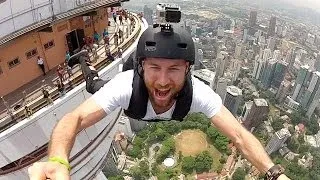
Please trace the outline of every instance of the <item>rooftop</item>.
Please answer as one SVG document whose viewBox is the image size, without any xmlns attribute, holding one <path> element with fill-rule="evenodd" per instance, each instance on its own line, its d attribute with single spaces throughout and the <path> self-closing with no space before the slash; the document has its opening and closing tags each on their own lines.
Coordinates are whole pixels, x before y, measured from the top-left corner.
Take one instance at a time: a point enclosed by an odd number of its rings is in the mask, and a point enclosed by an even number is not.
<svg viewBox="0 0 320 180">
<path fill-rule="evenodd" d="M 279 139 L 283 139 L 284 138 L 292 136 L 291 135 L 288 129 L 284 128 L 280 130 L 275 133 Z"/>
<path fill-rule="evenodd" d="M 254 99 L 254 102 L 256 106 L 268 106 L 268 104 L 266 100 L 264 99 Z"/>
<path fill-rule="evenodd" d="M 199 69 L 201 70 L 197 70 L 193 71 L 193 75 L 198 76 L 196 77 L 211 79 L 213 80 L 215 76 L 215 72 L 211 71 L 207 69 Z"/>
<path fill-rule="evenodd" d="M 227 92 L 232 95 L 234 96 L 238 96 L 242 95 L 242 90 L 235 86 L 228 86 L 227 88 Z"/>
</svg>

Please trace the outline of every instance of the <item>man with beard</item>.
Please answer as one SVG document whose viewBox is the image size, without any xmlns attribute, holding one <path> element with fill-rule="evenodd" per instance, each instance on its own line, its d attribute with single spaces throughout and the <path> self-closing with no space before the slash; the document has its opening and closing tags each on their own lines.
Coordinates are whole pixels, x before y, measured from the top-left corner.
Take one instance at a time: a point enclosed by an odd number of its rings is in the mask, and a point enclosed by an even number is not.
<svg viewBox="0 0 320 180">
<path fill-rule="evenodd" d="M 282 180 L 289 179 L 283 174 L 284 170 L 279 165 L 275 165 L 267 155 L 259 141 L 238 122 L 235 118 L 222 104 L 221 98 L 208 86 L 199 80 L 190 75 L 190 70 L 195 60 L 195 50 L 193 41 L 190 35 L 184 30 L 178 27 L 160 26 L 156 27 L 149 27 L 141 36 L 138 43 L 135 61 L 136 63 L 134 70 L 128 70 L 117 75 L 101 88 L 98 88 L 96 93 L 71 113 L 65 115 L 58 123 L 53 131 L 48 151 L 49 161 L 47 162 L 36 163 L 28 169 L 31 179 L 36 180 L 45 180 L 45 178 L 56 179 L 70 179 L 69 172 L 71 168 L 68 159 L 77 134 L 80 131 L 94 124 L 119 107 L 123 108 L 126 115 L 132 118 L 152 122 L 171 120 L 171 119 L 182 121 L 187 114 L 195 112 L 203 112 L 219 130 L 231 140 L 248 160 L 271 180 Z"/>
</svg>

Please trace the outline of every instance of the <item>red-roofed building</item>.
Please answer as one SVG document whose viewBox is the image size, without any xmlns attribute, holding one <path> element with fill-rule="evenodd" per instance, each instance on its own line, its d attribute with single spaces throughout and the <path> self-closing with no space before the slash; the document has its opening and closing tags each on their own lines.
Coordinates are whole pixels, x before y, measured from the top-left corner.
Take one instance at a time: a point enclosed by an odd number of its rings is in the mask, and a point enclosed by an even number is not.
<svg viewBox="0 0 320 180">
<path fill-rule="evenodd" d="M 299 133 L 304 133 L 305 132 L 305 128 L 304 124 L 301 123 L 295 126 L 295 131 Z"/>
<path fill-rule="evenodd" d="M 196 180 L 216 180 L 220 179 L 220 175 L 218 173 L 212 172 L 214 173 L 208 173 L 196 174 L 195 176 Z"/>
</svg>

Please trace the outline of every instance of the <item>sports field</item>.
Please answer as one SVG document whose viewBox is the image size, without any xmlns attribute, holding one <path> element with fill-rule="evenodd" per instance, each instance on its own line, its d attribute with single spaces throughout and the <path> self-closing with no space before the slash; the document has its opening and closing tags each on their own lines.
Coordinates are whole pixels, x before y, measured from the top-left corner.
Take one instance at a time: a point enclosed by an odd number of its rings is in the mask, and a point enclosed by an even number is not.
<svg viewBox="0 0 320 180">
<path fill-rule="evenodd" d="M 206 150 L 210 153 L 213 158 L 212 169 L 214 171 L 218 168 L 220 164 L 219 160 L 221 156 L 221 153 L 212 145 L 207 142 L 207 138 L 205 133 L 204 133 L 200 130 L 184 130 L 175 137 L 176 152 L 178 156 L 179 151 L 182 151 L 181 152 L 184 157 L 188 156 L 192 156 L 194 157 L 201 153 L 201 152 Z"/>
<path fill-rule="evenodd" d="M 177 152 L 181 151 L 183 156 L 195 156 L 203 151 L 207 150 L 208 146 L 208 143 L 206 139 L 206 134 L 198 130 L 185 130 L 178 134 L 175 139 L 176 148 L 176 152 Z"/>
</svg>

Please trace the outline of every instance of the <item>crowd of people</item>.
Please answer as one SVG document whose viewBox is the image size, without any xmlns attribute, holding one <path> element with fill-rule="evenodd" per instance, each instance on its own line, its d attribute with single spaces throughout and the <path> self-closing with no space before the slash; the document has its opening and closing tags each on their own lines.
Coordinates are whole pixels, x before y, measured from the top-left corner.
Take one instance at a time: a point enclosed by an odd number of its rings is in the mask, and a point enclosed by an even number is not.
<svg viewBox="0 0 320 180">
<path fill-rule="evenodd" d="M 120 28 L 115 32 L 113 37 L 114 41 L 114 44 L 117 49 L 116 53 L 113 56 L 110 50 L 110 40 L 109 33 L 107 28 L 105 28 L 101 35 L 96 31 L 94 31 L 93 36 L 86 36 L 83 40 L 84 44 L 82 48 L 86 50 L 94 55 L 94 57 L 97 56 L 97 51 L 100 45 L 104 45 L 105 49 L 105 56 L 108 61 L 113 61 L 117 58 L 122 58 L 122 54 L 123 52 L 122 48 L 118 47 L 120 43 L 124 42 L 124 32 Z M 65 56 L 65 60 L 63 64 L 58 65 L 56 72 L 58 79 L 54 80 L 53 84 L 57 88 L 60 97 L 64 96 L 66 92 L 66 88 L 65 81 L 72 87 L 72 83 L 70 79 L 72 78 L 72 68 L 67 65 L 69 60 L 71 57 L 71 53 L 67 49 Z M 127 21 L 128 19 L 134 24 L 133 16 L 129 16 L 126 10 L 116 10 L 112 7 L 111 11 L 113 19 L 115 24 L 119 22 L 119 26 L 124 24 L 123 20 Z M 52 98 L 47 87 L 42 86 L 41 91 L 46 104 L 47 105 L 53 104 Z M 42 72 L 45 77 L 46 74 L 45 66 L 45 62 L 42 57 L 38 56 L 37 59 L 37 63 Z M 32 109 L 25 102 L 24 105 L 25 117 L 30 117 L 33 113 Z M 111 22 L 108 20 L 108 26 L 111 26 Z M 142 13 L 139 13 L 138 16 L 142 18 Z M 103 44 L 100 43 L 101 37 L 103 41 Z"/>
</svg>

